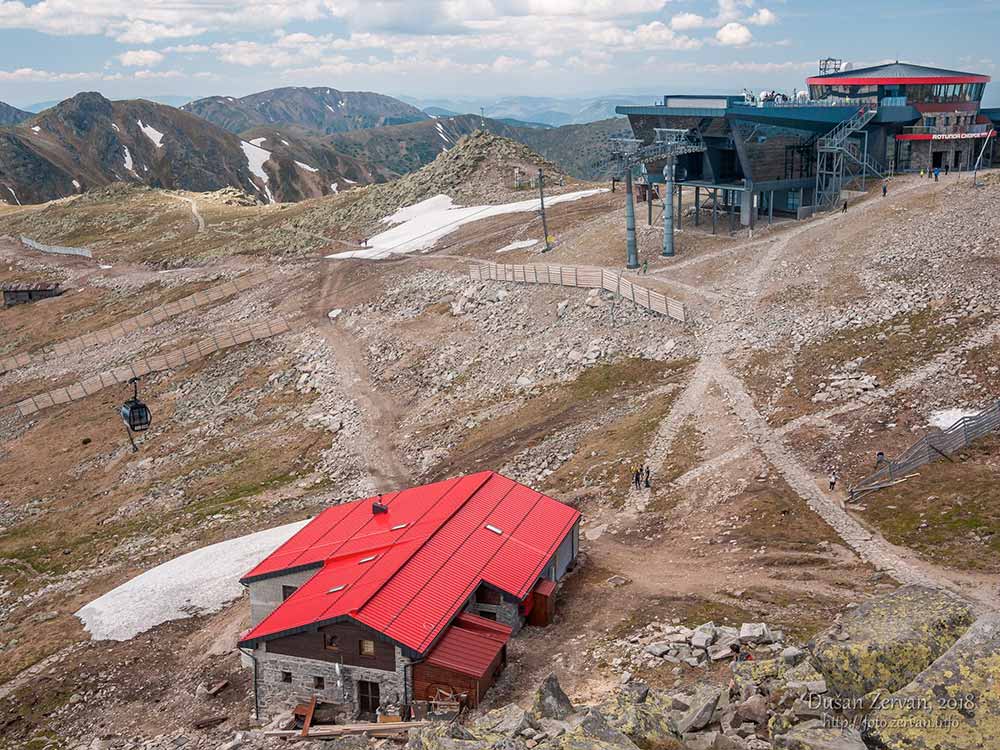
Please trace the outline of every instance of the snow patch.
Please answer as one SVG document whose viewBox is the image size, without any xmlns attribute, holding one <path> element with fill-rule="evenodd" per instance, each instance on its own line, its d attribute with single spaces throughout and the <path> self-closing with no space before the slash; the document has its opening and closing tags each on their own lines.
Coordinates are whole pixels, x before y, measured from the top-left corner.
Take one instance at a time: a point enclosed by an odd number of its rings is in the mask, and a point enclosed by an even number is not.
<svg viewBox="0 0 1000 750">
<path fill-rule="evenodd" d="M 259 137 L 261 138 L 250 139 L 249 143 L 259 148 L 266 139 L 266 137 Z"/>
<path fill-rule="evenodd" d="M 7 186 L 8 191 L 10 192 L 18 206 L 22 205 L 17 196 L 14 190 L 9 186 Z"/>
<path fill-rule="evenodd" d="M 94 640 L 124 641 L 165 622 L 218 611 L 242 595 L 243 591 L 239 578 L 309 522 L 303 520 L 201 548 L 171 560 L 141 574 L 89 603 L 75 613 Z"/>
<path fill-rule="evenodd" d="M 124 153 L 124 165 L 127 170 L 135 174 L 133 160 L 128 147 L 123 145 Z"/>
<path fill-rule="evenodd" d="M 269 188 L 268 182 L 269 178 L 263 167 L 265 163 L 269 160 L 271 153 L 253 144 L 241 140 L 241 146 L 247 159 L 249 169 L 256 176 L 261 179 L 264 185 L 264 189 L 269 201 L 273 204 L 274 200 Z"/>
<path fill-rule="evenodd" d="M 36 133 L 40 132 L 41 130 L 40 126 L 39 126 L 35 125 L 37 126 L 32 126 L 31 130 Z"/>
<path fill-rule="evenodd" d="M 333 113 L 336 113 L 334 109 L 328 104 L 326 105 L 325 105 L 327 109 Z"/>
<path fill-rule="evenodd" d="M 142 120 L 138 120 L 137 123 L 139 127 L 143 132 L 153 143 L 158 148 L 162 148 L 162 141 L 164 134 L 151 126 L 143 124 Z"/>
<path fill-rule="evenodd" d="M 527 239 L 529 240 L 515 241 L 497 250 L 496 253 L 502 253 L 530 247 L 538 243 L 540 241 L 533 239 Z"/>
<path fill-rule="evenodd" d="M 353 180 L 346 178 L 344 178 L 344 181 L 349 184 L 357 184 L 357 182 Z"/>
<path fill-rule="evenodd" d="M 117 124 L 113 123 L 112 122 L 112 127 L 116 132 L 120 132 L 120 129 Z"/>
<path fill-rule="evenodd" d="M 329 258 L 353 258 L 382 259 L 394 254 L 406 254 L 431 248 L 437 240 L 449 234 L 465 224 L 494 216 L 516 213 L 539 211 L 539 199 L 534 199 L 505 204 L 467 207 L 455 206 L 451 198 L 445 195 L 438 195 L 411 206 L 400 209 L 382 221 L 398 225 L 368 239 L 368 248 L 325 256 Z M 608 191 L 603 188 L 573 192 L 547 198 L 545 206 L 574 201 Z"/>
<path fill-rule="evenodd" d="M 314 173 L 319 171 L 318 169 L 311 166 L 295 160 L 295 164 L 299 167 L 305 170 L 310 172 L 314 172 Z"/>
<path fill-rule="evenodd" d="M 281 143 L 286 146 L 290 146 L 289 142 L 283 139 L 281 139 Z"/>
<path fill-rule="evenodd" d="M 77 190 L 79 191 L 81 189 L 81 185 L 76 179 L 72 179 L 72 183 Z"/>
<path fill-rule="evenodd" d="M 331 183 L 330 188 L 333 193 L 337 193 L 338 191 L 338 183 L 334 182 L 335 183 Z"/>
<path fill-rule="evenodd" d="M 978 409 L 959 407 L 951 408 L 932 412 L 927 424 L 945 430 L 949 428 L 958 421 L 963 418 L 977 415 L 980 410 Z"/>
</svg>

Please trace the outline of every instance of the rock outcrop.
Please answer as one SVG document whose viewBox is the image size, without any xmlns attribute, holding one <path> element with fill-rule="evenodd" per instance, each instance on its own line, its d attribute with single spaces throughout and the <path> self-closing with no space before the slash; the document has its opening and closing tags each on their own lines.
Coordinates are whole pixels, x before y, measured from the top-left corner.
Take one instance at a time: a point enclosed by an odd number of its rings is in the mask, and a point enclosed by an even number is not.
<svg viewBox="0 0 1000 750">
<path fill-rule="evenodd" d="M 892 692 L 903 687 L 949 648 L 975 619 L 967 603 L 948 593 L 919 586 L 905 586 L 885 596 L 869 600 L 845 616 L 836 624 L 816 637 L 809 645 L 812 663 L 823 676 L 831 693 L 842 698 L 859 698 L 874 690 Z"/>
<path fill-rule="evenodd" d="M 876 747 L 888 750 L 968 750 L 1000 746 L 1000 615 L 990 615 L 979 620 L 947 651 L 905 687 L 886 697 L 880 698 L 875 710 L 867 718 L 865 735 Z"/>
</svg>

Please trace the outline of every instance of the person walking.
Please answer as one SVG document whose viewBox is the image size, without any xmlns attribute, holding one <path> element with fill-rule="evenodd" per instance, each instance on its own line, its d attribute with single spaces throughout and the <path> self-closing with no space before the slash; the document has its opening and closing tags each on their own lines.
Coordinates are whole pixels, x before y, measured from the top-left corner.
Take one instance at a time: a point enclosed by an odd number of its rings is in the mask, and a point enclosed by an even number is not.
<svg viewBox="0 0 1000 750">
<path fill-rule="evenodd" d="M 848 200 L 844 200 L 844 202 L 842 208 L 842 213 L 847 213 L 848 207 Z"/>
<path fill-rule="evenodd" d="M 645 275 L 648 273 L 648 259 L 643 261 L 642 268 L 642 274 Z"/>
<path fill-rule="evenodd" d="M 837 479 L 837 475 L 835 471 L 831 471 L 829 478 L 829 490 L 834 491 L 836 487 Z"/>
<path fill-rule="evenodd" d="M 882 185 L 882 196 L 884 199 L 887 195 L 888 185 L 888 180 L 884 178 Z"/>
<path fill-rule="evenodd" d="M 651 471 L 648 465 L 645 467 L 644 478 L 644 483 L 646 488 L 651 488 L 650 479 Z"/>
<path fill-rule="evenodd" d="M 939 167 L 935 167 L 933 171 L 934 179 L 935 182 L 938 182 L 940 173 L 940 169 Z"/>
<path fill-rule="evenodd" d="M 636 466 L 633 473 L 633 482 L 636 489 L 641 489 L 641 467 L 637 465 Z"/>
<path fill-rule="evenodd" d="M 946 163 L 945 162 L 944 169 L 945 176 L 948 176 L 950 168 L 950 164 Z"/>
</svg>

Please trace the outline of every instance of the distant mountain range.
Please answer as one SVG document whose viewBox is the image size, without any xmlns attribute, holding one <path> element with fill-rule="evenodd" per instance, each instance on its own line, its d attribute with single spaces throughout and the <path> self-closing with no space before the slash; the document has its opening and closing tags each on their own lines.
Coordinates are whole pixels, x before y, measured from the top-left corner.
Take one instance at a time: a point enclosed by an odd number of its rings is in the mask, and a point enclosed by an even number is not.
<svg viewBox="0 0 1000 750">
<path fill-rule="evenodd" d="M 179 107 L 191 101 L 194 98 L 187 96 L 175 96 L 167 95 L 165 96 L 143 96 L 142 99 L 172 106 Z M 28 105 L 26 108 L 29 113 L 37 114 L 60 103 L 61 100 L 49 100 Z"/>
<path fill-rule="evenodd" d="M 0 101 L 0 126 L 9 125 L 14 125 L 32 117 L 32 113 L 22 110 L 16 108 Z"/>
<path fill-rule="evenodd" d="M 8 203 L 36 203 L 68 196 L 117 181 L 141 183 L 154 187 L 207 191 L 232 186 L 256 195 L 261 201 L 298 201 L 362 185 L 389 181 L 419 169 L 478 129 L 523 143 L 573 176 L 583 179 L 605 179 L 608 175 L 607 138 L 629 133 L 624 117 L 555 127 L 534 119 L 482 117 L 478 114 L 449 115 L 446 108 L 429 108 L 431 115 L 395 98 L 367 92 L 344 92 L 329 88 L 281 88 L 242 97 L 213 97 L 188 103 L 181 109 L 145 100 L 110 101 L 98 93 L 81 93 L 36 115 L 0 104 L 0 199 Z M 503 100 L 508 108 L 534 118 L 527 105 L 546 107 L 559 100 L 529 98 Z M 591 116 L 614 105 L 607 100 L 591 100 L 576 116 Z"/>
<path fill-rule="evenodd" d="M 325 87 L 310 88 L 289 87 L 265 91 L 238 98 L 218 96 L 197 100 L 184 105 L 181 109 L 199 116 L 230 132 L 239 133 L 261 126 L 298 127 L 311 131 L 327 134 L 427 120 L 429 116 L 417 108 L 392 97 L 370 92 L 347 92 Z"/>
<path fill-rule="evenodd" d="M 93 92 L 79 94 L 13 127 L 0 128 L 0 199 L 10 203 L 39 203 L 119 181 L 140 183 L 155 187 L 207 191 L 232 186 L 258 196 L 263 201 L 293 201 L 335 192 L 340 184 L 369 182 L 369 169 L 348 158 L 330 157 L 310 164 L 305 153 L 290 147 L 269 151 L 260 145 L 263 141 L 251 143 L 196 116 L 172 107 L 142 100 L 113 102 Z"/>
<path fill-rule="evenodd" d="M 506 97 L 494 99 L 479 98 L 425 99 L 400 97 L 405 101 L 420 107 L 429 114 L 436 116 L 446 116 L 459 113 L 480 114 L 481 107 L 486 117 L 503 121 L 514 120 L 526 123 L 536 123 L 555 127 L 570 124 L 584 124 L 615 117 L 615 107 L 619 105 L 651 103 L 657 98 L 653 95 L 623 95 L 596 97 Z"/>
</svg>

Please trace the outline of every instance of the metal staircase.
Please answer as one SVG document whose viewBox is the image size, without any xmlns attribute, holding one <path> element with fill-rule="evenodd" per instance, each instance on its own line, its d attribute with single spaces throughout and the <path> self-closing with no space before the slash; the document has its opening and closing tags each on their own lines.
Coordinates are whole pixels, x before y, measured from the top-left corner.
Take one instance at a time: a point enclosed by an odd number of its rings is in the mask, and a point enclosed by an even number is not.
<svg viewBox="0 0 1000 750">
<path fill-rule="evenodd" d="M 885 170 L 867 151 L 867 133 L 864 129 L 878 113 L 874 106 L 861 109 L 851 117 L 841 122 L 831 131 L 817 140 L 816 195 L 816 210 L 827 210 L 838 204 L 843 186 L 860 177 L 863 185 L 866 178 L 871 175 L 883 178 Z"/>
</svg>

